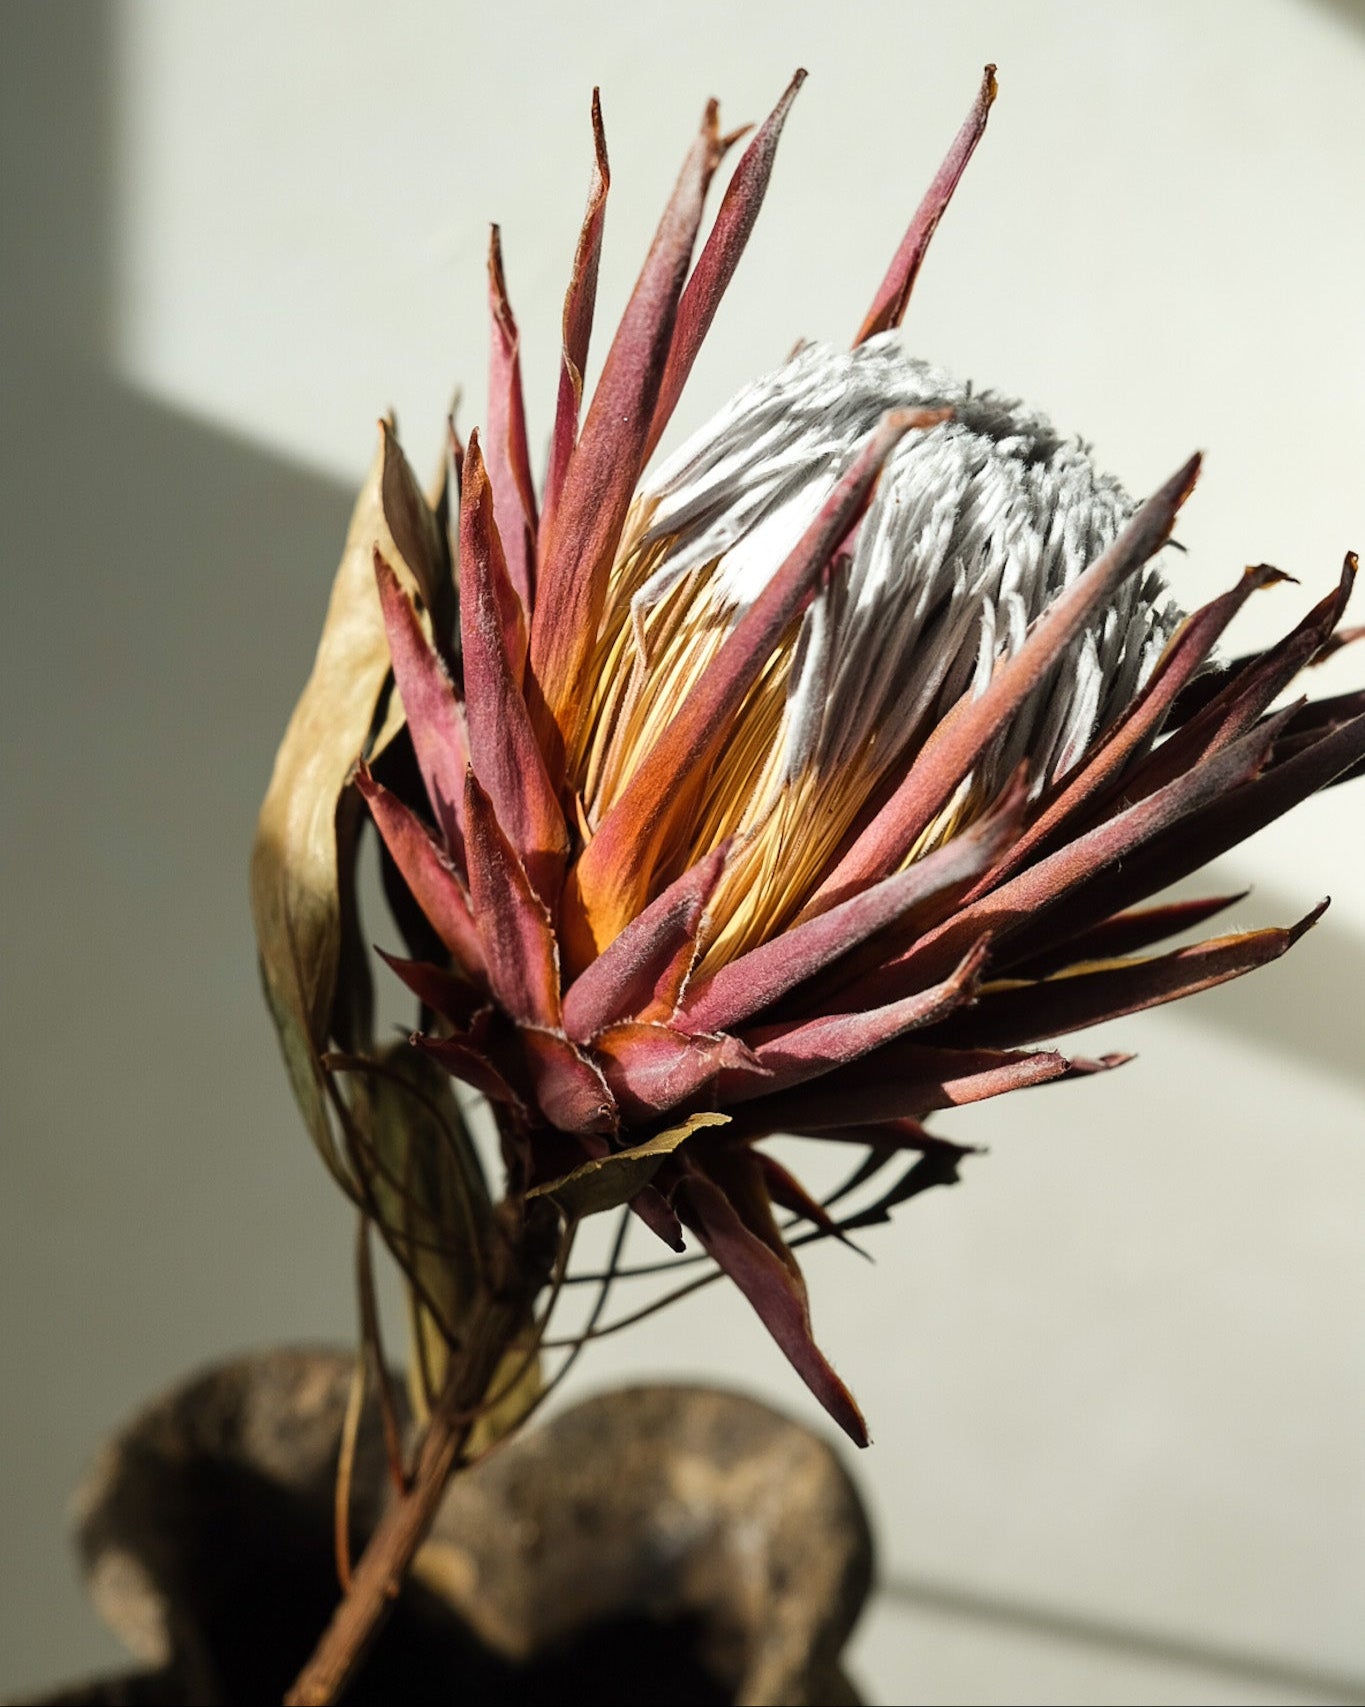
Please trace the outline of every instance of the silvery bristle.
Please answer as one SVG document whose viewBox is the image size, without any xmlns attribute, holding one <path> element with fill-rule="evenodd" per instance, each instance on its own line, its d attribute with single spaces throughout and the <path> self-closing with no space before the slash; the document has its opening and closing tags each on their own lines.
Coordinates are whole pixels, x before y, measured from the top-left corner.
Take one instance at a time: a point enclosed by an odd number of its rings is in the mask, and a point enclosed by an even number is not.
<svg viewBox="0 0 1365 1707">
<path fill-rule="evenodd" d="M 789 688 L 784 736 L 787 774 L 846 763 L 875 740 L 878 772 L 933 726 L 963 694 L 982 690 L 998 660 L 1019 650 L 1031 621 L 1111 543 L 1136 505 L 1114 478 L 1098 470 L 1081 440 L 1061 437 L 1046 416 L 992 391 L 979 391 L 903 351 L 893 331 L 848 352 L 813 343 L 741 392 L 657 470 L 640 493 L 650 519 L 641 547 L 669 539 L 666 561 L 635 595 L 637 608 L 650 608 L 692 570 L 705 572 L 705 596 L 737 616 L 757 595 L 820 509 L 858 445 L 888 409 L 946 404 L 954 416 L 935 428 L 908 434 L 890 458 L 857 536 L 847 573 L 830 576 L 804 618 Z M 1151 566 L 1127 582 L 1034 695 L 990 760 L 988 784 L 1006 777 L 1026 758 L 1035 791 L 1072 768 L 1094 735 L 1128 704 L 1149 673 L 1179 619 L 1158 570 Z"/>
</svg>

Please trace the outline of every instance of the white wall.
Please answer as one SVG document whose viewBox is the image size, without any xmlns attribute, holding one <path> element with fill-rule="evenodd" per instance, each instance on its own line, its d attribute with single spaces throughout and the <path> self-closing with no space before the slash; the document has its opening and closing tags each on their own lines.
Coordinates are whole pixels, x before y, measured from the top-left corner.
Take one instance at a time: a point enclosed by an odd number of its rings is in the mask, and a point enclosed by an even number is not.
<svg viewBox="0 0 1365 1707">
<path fill-rule="evenodd" d="M 500 220 L 537 436 L 547 432 L 563 280 L 587 181 L 587 94 L 601 83 L 613 166 L 601 324 L 619 307 L 706 95 L 730 122 L 762 116 L 797 63 L 809 67 L 757 235 L 678 416 L 684 428 L 802 336 L 849 334 L 988 60 L 1000 64 L 1001 99 L 918 288 L 906 335 L 915 351 L 1046 407 L 1141 494 L 1201 445 L 1209 468 L 1182 521 L 1181 597 L 1192 604 L 1264 558 L 1302 577 L 1246 614 L 1248 641 L 1288 625 L 1365 536 L 1360 99 L 1365 87 L 1363 10 L 1298 0 L 854 6 L 256 3 L 11 6 L 5 16 L 8 351 L 6 785 L 16 808 L 6 888 L 5 1362 L 0 1690 L 56 1679 L 111 1652 L 87 1624 L 60 1536 L 61 1501 L 96 1439 L 141 1397 L 192 1364 L 248 1343 L 349 1332 L 349 1224 L 298 1128 L 255 995 L 244 887 L 246 836 L 287 706 L 306 669 L 350 489 L 369 460 L 375 415 L 394 404 L 418 465 L 432 457 L 452 385 L 466 385 L 465 423 L 482 412 L 486 222 Z M 1228 991 L 1103 1030 L 1102 1044 L 1140 1052 L 1121 1075 L 1012 1098 L 940 1125 L 993 1151 L 875 1240 L 876 1269 L 824 1251 L 809 1263 L 818 1329 L 867 1409 L 878 1444 L 856 1464 L 878 1519 L 891 1580 L 859 1650 L 873 1700 L 1279 1702 L 1345 1697 L 1339 1678 L 1365 1678 L 1365 1343 L 1365 1081 L 1360 984 L 1365 965 L 1365 787 L 1355 784 L 1265 833 L 1222 872 L 1257 884 L 1238 922 L 1286 921 L 1330 891 L 1334 909 L 1289 960 Z M 583 1360 L 583 1386 L 642 1374 L 733 1380 L 818 1423 L 802 1389 L 740 1305 L 713 1292 Z M 1361 681 L 1350 653 L 1319 671 L 1321 692 Z"/>
</svg>

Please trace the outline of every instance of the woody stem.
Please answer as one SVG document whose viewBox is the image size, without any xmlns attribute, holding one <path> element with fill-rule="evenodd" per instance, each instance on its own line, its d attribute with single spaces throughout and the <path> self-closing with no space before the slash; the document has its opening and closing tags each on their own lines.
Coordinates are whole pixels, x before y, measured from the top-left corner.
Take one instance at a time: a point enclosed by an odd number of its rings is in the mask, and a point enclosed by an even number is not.
<svg viewBox="0 0 1365 1707">
<path fill-rule="evenodd" d="M 391 1505 L 371 1536 L 353 1572 L 349 1588 L 285 1699 L 286 1707 L 326 1707 L 337 1700 L 378 1633 L 433 1522 L 451 1475 L 455 1473 L 497 1368 L 529 1324 L 535 1300 L 550 1274 L 558 1227 L 549 1207 L 507 1202 L 497 1212 L 490 1272 L 471 1310 L 461 1351 L 452 1357 L 418 1447 L 415 1470 L 408 1490 Z"/>
</svg>

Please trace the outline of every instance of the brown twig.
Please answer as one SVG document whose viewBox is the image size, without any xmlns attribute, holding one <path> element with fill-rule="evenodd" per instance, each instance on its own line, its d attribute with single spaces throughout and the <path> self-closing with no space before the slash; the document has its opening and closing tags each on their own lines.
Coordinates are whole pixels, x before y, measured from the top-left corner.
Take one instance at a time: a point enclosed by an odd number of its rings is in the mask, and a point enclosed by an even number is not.
<svg viewBox="0 0 1365 1707">
<path fill-rule="evenodd" d="M 367 1353 L 363 1345 L 358 1352 L 354 1368 L 343 1422 L 334 1495 L 334 1555 L 338 1579 L 343 1592 L 349 1592 L 351 1584 L 350 1515 L 351 1491 L 359 1426 L 366 1394 L 366 1375 Z"/>
<path fill-rule="evenodd" d="M 558 1235 L 558 1220 L 546 1204 L 503 1203 L 497 1212 L 488 1276 L 469 1316 L 461 1350 L 450 1358 L 444 1383 L 418 1446 L 415 1468 L 407 1491 L 392 1504 L 376 1528 L 354 1570 L 349 1587 L 312 1654 L 285 1699 L 286 1707 L 325 1707 L 336 1700 L 376 1636 L 436 1515 L 450 1475 L 458 1467 L 481 1402 L 501 1360 L 530 1322 L 535 1299 L 551 1271 Z"/>
</svg>

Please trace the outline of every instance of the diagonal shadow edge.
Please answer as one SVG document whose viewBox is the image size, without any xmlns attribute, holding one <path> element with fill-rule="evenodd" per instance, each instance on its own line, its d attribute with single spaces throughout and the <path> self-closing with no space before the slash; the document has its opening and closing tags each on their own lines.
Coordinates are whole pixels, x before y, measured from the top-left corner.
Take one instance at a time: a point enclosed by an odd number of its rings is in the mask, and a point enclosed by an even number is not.
<svg viewBox="0 0 1365 1707">
<path fill-rule="evenodd" d="M 903 1572 L 884 1580 L 877 1589 L 883 1599 L 902 1609 L 968 1621 L 1039 1638 L 1166 1666 L 1210 1672 L 1248 1685 L 1313 1695 L 1345 1707 L 1365 1702 L 1365 1679 L 1233 1647 L 1128 1625 L 1119 1621 L 1086 1616 L 1031 1601 L 996 1595 Z"/>
</svg>

